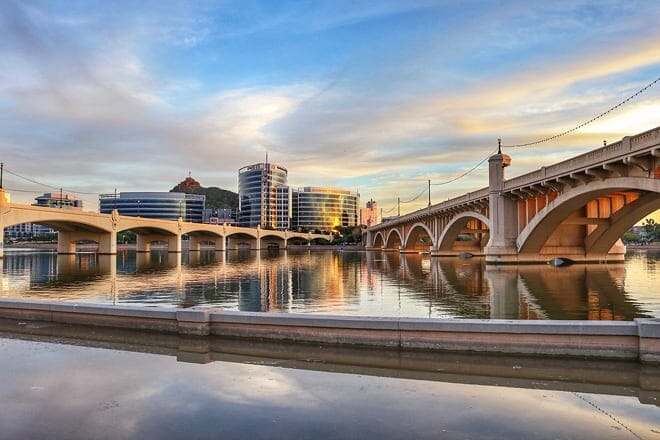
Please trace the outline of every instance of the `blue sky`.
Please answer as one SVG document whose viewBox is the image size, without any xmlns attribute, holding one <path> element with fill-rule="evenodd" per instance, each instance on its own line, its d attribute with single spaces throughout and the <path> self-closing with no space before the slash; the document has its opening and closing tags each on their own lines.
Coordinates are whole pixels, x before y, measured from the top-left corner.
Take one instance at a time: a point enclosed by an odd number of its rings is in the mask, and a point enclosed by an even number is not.
<svg viewBox="0 0 660 440">
<path fill-rule="evenodd" d="M 507 144 L 533 141 L 568 129 L 611 107 L 660 75 L 660 1 L 482 1 L 195 1 L 4 1 L 0 7 L 0 151 L 6 169 L 53 186 L 77 191 L 90 210 L 98 205 L 93 193 L 143 190 L 166 191 L 191 173 L 201 184 L 236 190 L 238 168 L 265 158 L 287 167 L 291 186 L 333 186 L 360 191 L 363 203 L 371 197 L 387 209 L 422 192 L 428 179 L 440 183 L 469 169 L 495 149 L 499 137 Z M 660 85 L 655 86 L 619 111 L 578 132 L 534 148 L 511 151 L 512 163 L 506 174 L 512 177 L 598 146 L 660 125 Z M 484 166 L 460 181 L 432 188 L 432 201 L 440 201 L 488 185 Z M 13 190 L 12 201 L 28 201 L 49 189 L 6 174 L 5 187 Z M 405 212 L 426 205 L 426 196 L 401 208 Z"/>
</svg>

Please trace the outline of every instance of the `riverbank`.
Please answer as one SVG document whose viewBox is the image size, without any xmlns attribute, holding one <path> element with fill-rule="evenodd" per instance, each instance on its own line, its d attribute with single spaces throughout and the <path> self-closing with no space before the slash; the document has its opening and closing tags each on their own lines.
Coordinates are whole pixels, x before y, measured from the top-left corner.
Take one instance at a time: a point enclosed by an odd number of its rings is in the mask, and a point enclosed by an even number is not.
<svg viewBox="0 0 660 440">
<path fill-rule="evenodd" d="M 500 320 L 388 318 L 261 313 L 225 311 L 219 308 L 187 308 L 161 309 L 150 307 L 123 307 L 55 302 L 17 300 L 0 300 L 0 318 L 28 321 L 52 322 L 97 327 L 140 330 L 200 337 L 223 337 L 252 340 L 264 340 L 351 346 L 362 346 L 393 350 L 425 350 L 443 352 L 475 352 L 552 357 L 570 357 L 628 359 L 660 364 L 660 319 L 638 318 L 631 322 L 613 321 L 522 321 Z"/>
<path fill-rule="evenodd" d="M 660 243 L 654 243 L 652 244 L 641 245 L 637 245 L 629 244 L 625 246 L 628 251 L 633 250 L 643 250 L 660 251 Z"/>
</svg>

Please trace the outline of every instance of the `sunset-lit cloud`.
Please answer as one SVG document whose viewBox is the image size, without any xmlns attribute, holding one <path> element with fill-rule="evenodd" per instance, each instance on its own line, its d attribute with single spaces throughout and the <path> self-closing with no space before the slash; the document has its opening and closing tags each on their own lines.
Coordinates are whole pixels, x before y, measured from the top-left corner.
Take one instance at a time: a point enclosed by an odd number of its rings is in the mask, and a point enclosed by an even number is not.
<svg viewBox="0 0 660 440">
<path fill-rule="evenodd" d="M 417 195 L 430 179 L 435 185 L 464 173 L 493 151 L 500 137 L 505 145 L 532 141 L 570 129 L 619 103 L 660 75 L 660 5 L 653 2 L 560 1 L 549 4 L 431 1 L 407 2 L 315 2 L 305 8 L 290 2 L 148 2 L 138 6 L 132 2 L 60 3 L 7 1 L 0 10 L 0 59 L 6 68 L 0 70 L 0 153 L 7 169 L 47 184 L 79 192 L 89 210 L 97 207 L 95 193 L 142 190 L 168 190 L 190 173 L 204 185 L 236 190 L 238 167 L 268 159 L 288 168 L 291 186 L 335 186 L 360 191 L 362 200 L 375 199 L 386 208 Z M 622 108 L 575 133 L 532 149 L 513 151 L 508 176 L 514 176 L 592 148 L 660 125 L 660 85 L 654 86 Z M 486 186 L 487 174 L 484 167 L 447 186 L 432 186 L 432 200 L 438 201 Z M 13 200 L 26 202 L 50 189 L 7 175 L 4 186 L 14 190 Z M 425 199 L 405 206 L 404 212 L 426 205 Z"/>
</svg>

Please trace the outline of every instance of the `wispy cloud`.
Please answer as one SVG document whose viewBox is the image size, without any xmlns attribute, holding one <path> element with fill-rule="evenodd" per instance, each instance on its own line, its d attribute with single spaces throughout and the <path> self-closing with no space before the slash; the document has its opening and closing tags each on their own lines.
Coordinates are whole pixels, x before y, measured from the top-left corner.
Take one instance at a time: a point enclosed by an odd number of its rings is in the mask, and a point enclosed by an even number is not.
<svg viewBox="0 0 660 440">
<path fill-rule="evenodd" d="M 656 77 L 660 68 L 659 5 L 644 3 L 599 5 L 589 1 L 529 5 L 525 2 L 508 2 L 503 5 L 477 2 L 314 2 L 303 6 L 257 2 L 220 4 L 169 2 L 127 8 L 125 4 L 67 5 L 56 9 L 47 4 L 8 1 L 0 12 L 0 59 L 7 68 L 0 70 L 0 151 L 8 167 L 59 186 L 102 192 L 113 190 L 168 190 L 190 171 L 204 184 L 235 189 L 237 168 L 263 159 L 265 152 L 290 170 L 290 184 L 359 187 L 363 197 L 386 201 L 412 196 L 430 179 L 437 183 L 463 173 L 492 151 L 499 137 L 506 143 L 527 142 L 560 132 L 596 115 Z M 608 140 L 652 128 L 660 97 L 658 86 L 608 118 L 578 133 L 537 149 L 533 156 L 514 153 L 512 175 Z M 465 179 L 432 191 L 440 199 L 486 185 L 483 169 Z M 26 182 L 9 182 L 18 188 Z"/>
</svg>

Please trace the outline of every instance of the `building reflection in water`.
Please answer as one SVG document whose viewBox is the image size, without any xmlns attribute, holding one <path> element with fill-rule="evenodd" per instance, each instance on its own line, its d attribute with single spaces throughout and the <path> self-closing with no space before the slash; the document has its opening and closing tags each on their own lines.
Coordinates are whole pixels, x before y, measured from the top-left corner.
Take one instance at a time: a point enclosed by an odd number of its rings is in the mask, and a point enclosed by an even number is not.
<svg viewBox="0 0 660 440">
<path fill-rule="evenodd" d="M 0 296 L 5 297 L 104 303 L 185 307 L 200 305 L 219 306 L 229 310 L 381 316 L 448 317 L 491 319 L 555 319 L 630 320 L 636 317 L 660 315 L 658 302 L 642 303 L 636 299 L 654 297 L 653 292 L 625 290 L 627 270 L 657 278 L 653 265 L 642 259 L 632 259 L 624 265 L 580 265 L 558 268 L 547 265 L 496 266 L 486 265 L 483 259 L 433 258 L 425 255 L 390 252 L 293 252 L 265 250 L 261 252 L 245 251 L 214 252 L 207 251 L 178 254 L 163 252 L 138 253 L 127 251 L 111 256 L 93 254 L 61 255 L 45 252 L 7 252 L 3 262 Z"/>
</svg>

